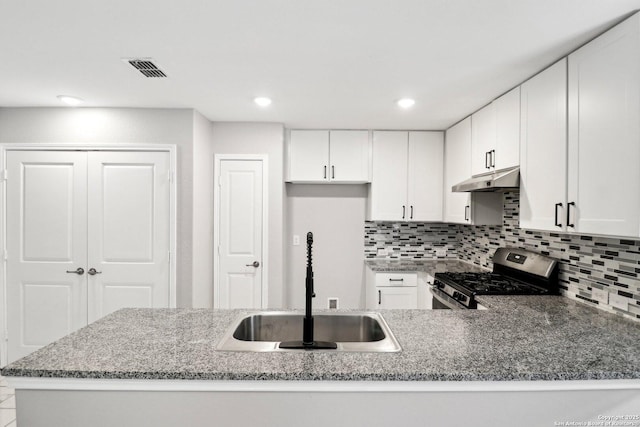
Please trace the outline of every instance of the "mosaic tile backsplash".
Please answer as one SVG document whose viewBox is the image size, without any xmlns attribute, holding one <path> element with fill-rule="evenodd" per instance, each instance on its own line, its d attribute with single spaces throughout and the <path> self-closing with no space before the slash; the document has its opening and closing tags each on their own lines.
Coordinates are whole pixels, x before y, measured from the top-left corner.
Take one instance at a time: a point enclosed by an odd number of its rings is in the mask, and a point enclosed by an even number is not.
<svg viewBox="0 0 640 427">
<path fill-rule="evenodd" d="M 394 258 L 403 259 L 456 258 L 466 260 L 483 267 L 492 268 L 491 257 L 496 248 L 503 246 L 523 248 L 559 259 L 559 276 L 561 291 L 564 295 L 604 310 L 638 320 L 640 316 L 640 240 L 621 239 L 527 230 L 519 228 L 519 191 L 504 193 L 503 226 L 477 226 L 435 223 L 405 223 L 365 222 L 365 258 Z M 446 249 L 446 255 L 439 253 L 438 249 Z"/>
</svg>

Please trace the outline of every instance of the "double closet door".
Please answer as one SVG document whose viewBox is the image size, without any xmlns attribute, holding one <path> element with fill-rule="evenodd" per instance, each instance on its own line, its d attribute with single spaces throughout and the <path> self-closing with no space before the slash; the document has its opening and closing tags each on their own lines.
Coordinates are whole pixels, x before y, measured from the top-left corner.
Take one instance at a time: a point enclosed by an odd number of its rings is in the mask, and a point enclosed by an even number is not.
<svg viewBox="0 0 640 427">
<path fill-rule="evenodd" d="M 170 203 L 169 152 L 99 151 L 7 151 L 6 159 L 7 181 L 6 191 L 7 299 L 8 361 L 13 361 L 120 308 L 127 307 L 168 307 L 170 299 L 169 272 Z"/>
</svg>

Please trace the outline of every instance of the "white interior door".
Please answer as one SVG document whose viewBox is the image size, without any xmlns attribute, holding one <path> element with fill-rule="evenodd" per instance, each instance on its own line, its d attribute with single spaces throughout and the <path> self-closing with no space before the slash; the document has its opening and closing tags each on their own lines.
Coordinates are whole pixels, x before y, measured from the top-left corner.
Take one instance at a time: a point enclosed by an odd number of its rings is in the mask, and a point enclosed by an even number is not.
<svg viewBox="0 0 640 427">
<path fill-rule="evenodd" d="M 169 306 L 169 235 L 170 231 L 169 210 L 170 189 L 169 170 L 169 154 L 165 152 L 97 152 L 88 152 L 88 261 L 87 266 L 88 288 L 88 321 L 92 322 L 122 307 L 141 307 L 160 308 Z"/>
<path fill-rule="evenodd" d="M 219 208 L 218 247 L 218 282 L 214 287 L 214 308 L 262 308 L 263 292 L 263 216 L 264 203 L 263 176 L 263 162 L 259 160 L 220 160 L 218 183 L 219 187 L 218 204 Z"/>
<path fill-rule="evenodd" d="M 7 262 L 7 279 L 6 286 L 7 298 L 8 362 L 13 361 L 85 325 L 87 320 L 86 288 L 87 242 L 87 177 L 86 152 L 45 152 L 9 151 L 6 156 L 7 172 L 6 226 Z"/>
</svg>

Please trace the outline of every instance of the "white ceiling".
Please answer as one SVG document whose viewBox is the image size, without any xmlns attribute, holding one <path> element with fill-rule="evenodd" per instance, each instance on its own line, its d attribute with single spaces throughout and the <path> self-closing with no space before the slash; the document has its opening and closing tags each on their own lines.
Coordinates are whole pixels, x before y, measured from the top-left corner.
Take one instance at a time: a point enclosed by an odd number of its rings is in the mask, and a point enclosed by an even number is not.
<svg viewBox="0 0 640 427">
<path fill-rule="evenodd" d="M 301 128 L 444 129 L 569 52 L 640 7 L 640 0 L 228 0 L 64 0 L 0 1 L 0 107 L 59 106 L 56 95 L 65 94 L 83 98 L 89 107 L 130 107 L 195 108 L 212 121 L 274 121 Z M 168 75 L 169 79 L 145 79 L 120 59 L 150 56 Z M 273 105 L 265 110 L 252 104 L 252 98 L 259 95 L 272 97 Z M 394 104 L 401 97 L 416 98 L 416 106 L 407 112 Z"/>
</svg>

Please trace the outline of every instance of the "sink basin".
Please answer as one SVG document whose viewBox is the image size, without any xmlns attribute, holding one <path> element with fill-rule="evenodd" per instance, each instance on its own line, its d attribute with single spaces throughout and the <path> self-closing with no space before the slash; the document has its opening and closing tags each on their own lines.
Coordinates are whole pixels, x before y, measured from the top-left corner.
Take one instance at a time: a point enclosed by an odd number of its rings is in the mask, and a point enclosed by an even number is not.
<svg viewBox="0 0 640 427">
<path fill-rule="evenodd" d="M 401 350 L 400 346 L 381 315 L 374 312 L 364 313 L 323 313 L 314 315 L 314 340 L 336 342 L 338 349 L 322 351 L 379 352 L 396 352 Z M 301 350 L 279 349 L 279 342 L 301 340 L 303 328 L 303 314 L 287 312 L 262 312 L 243 316 L 234 322 L 216 349 L 224 351 L 245 351 L 262 352 L 285 351 L 309 351 Z"/>
</svg>

